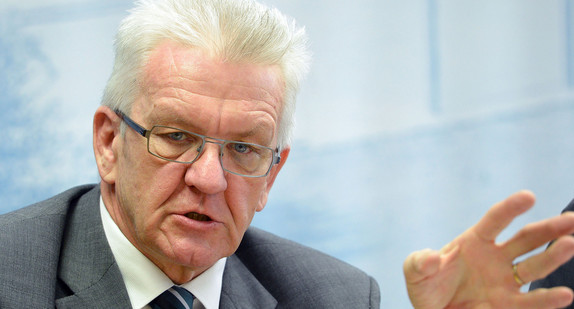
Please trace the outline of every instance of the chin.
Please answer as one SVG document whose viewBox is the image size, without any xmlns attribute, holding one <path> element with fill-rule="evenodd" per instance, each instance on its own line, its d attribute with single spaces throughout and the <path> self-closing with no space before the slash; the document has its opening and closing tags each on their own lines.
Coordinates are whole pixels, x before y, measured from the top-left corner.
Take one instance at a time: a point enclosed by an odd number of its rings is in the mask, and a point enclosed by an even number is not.
<svg viewBox="0 0 574 309">
<path fill-rule="evenodd" d="M 210 246 L 204 246 L 195 244 L 197 245 L 189 245 L 184 248 L 178 248 L 179 250 L 173 248 L 177 251 L 173 252 L 174 262 L 188 268 L 195 269 L 206 269 L 210 267 L 214 264 L 220 259 L 224 257 L 228 256 L 234 252 L 230 250 L 225 250 L 215 249 Z M 227 251 L 231 251 L 229 255 Z"/>
</svg>

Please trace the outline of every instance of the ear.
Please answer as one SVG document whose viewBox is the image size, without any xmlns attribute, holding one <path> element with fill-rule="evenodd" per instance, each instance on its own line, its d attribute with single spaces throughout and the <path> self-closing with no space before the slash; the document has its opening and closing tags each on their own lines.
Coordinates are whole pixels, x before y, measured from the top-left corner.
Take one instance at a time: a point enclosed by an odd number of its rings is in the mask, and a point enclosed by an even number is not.
<svg viewBox="0 0 574 309">
<path fill-rule="evenodd" d="M 93 124 L 93 144 L 96 161 L 101 179 L 108 184 L 115 184 L 117 173 L 117 158 L 118 154 L 117 143 L 120 139 L 119 118 L 111 109 L 105 106 L 100 106 L 95 112 Z"/>
<path fill-rule="evenodd" d="M 264 209 L 267 202 L 269 193 L 279 172 L 287 160 L 288 156 L 290 152 L 290 147 L 286 147 L 281 151 L 280 155 L 281 159 L 280 162 L 272 167 L 270 172 L 266 177 L 266 185 L 265 189 L 261 194 L 258 206 L 256 209 L 258 212 Z"/>
</svg>

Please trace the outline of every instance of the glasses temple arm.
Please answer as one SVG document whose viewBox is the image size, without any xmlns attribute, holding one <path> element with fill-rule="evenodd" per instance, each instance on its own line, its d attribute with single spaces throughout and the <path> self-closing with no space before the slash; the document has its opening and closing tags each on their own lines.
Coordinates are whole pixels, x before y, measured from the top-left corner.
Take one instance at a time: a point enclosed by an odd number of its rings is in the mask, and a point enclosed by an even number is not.
<svg viewBox="0 0 574 309">
<path fill-rule="evenodd" d="M 135 131 L 141 135 L 145 137 L 146 137 L 148 130 L 147 130 L 135 122 L 121 111 L 119 110 L 115 110 L 115 113 L 130 127 Z"/>
</svg>

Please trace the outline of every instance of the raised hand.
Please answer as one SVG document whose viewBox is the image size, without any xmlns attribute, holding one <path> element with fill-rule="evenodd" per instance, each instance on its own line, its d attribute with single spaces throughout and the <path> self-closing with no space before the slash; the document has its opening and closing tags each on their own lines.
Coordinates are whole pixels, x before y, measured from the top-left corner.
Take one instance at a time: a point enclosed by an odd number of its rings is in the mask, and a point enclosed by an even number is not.
<svg viewBox="0 0 574 309">
<path fill-rule="evenodd" d="M 410 254 L 404 262 L 404 272 L 409 296 L 413 305 L 417 309 L 462 308 L 536 308 L 558 308 L 566 306 L 572 302 L 574 295 L 570 288 L 558 287 L 550 289 L 539 289 L 524 294 L 520 289 L 522 285 L 544 277 L 574 256 L 574 237 L 570 236 L 574 231 L 574 213 L 570 213 L 526 225 L 510 239 L 501 243 L 496 243 L 496 237 L 511 223 L 514 218 L 530 209 L 534 205 L 535 197 L 531 192 L 521 191 L 494 205 L 478 223 L 453 240 L 439 251 L 427 249 Z M 554 239 L 558 239 L 547 250 L 517 263 L 516 259 Z"/>
</svg>

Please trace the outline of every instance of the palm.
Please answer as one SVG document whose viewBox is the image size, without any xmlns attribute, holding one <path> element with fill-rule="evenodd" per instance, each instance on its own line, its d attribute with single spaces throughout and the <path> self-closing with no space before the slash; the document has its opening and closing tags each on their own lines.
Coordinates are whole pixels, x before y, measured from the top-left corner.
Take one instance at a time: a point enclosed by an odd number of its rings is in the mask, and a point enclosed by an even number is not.
<svg viewBox="0 0 574 309">
<path fill-rule="evenodd" d="M 513 277 L 512 264 L 516 258 L 538 247 L 551 240 L 574 232 L 574 215 L 561 216 L 528 225 L 507 241 L 497 245 L 495 240 L 501 231 L 518 215 L 529 209 L 534 203 L 534 196 L 528 192 L 519 192 L 492 207 L 484 217 L 474 226 L 459 236 L 438 252 L 427 250 L 416 252 L 410 255 L 405 262 L 404 271 L 410 298 L 415 308 L 423 309 L 448 308 L 556 308 L 569 304 L 572 298 L 572 292 L 564 287 L 543 291 L 535 291 L 528 293 L 521 293 L 519 285 Z M 543 277 L 574 255 L 574 239 L 568 236 L 559 239 L 549 250 L 521 262 L 519 273 L 523 280 L 530 281 Z"/>
</svg>

